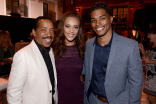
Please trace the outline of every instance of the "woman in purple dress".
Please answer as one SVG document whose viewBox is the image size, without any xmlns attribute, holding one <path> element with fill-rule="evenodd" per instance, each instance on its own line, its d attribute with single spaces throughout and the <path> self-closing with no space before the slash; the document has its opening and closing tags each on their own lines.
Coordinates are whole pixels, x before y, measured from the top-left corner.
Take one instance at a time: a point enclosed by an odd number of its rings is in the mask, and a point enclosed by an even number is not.
<svg viewBox="0 0 156 104">
<path fill-rule="evenodd" d="M 55 58 L 57 74 L 58 86 L 58 104 L 83 104 L 83 90 L 84 90 L 83 86 L 84 86 L 82 82 L 80 81 L 80 77 L 83 66 L 83 62 L 85 47 L 84 39 L 82 29 L 82 25 L 80 17 L 75 13 L 71 12 L 66 12 L 62 17 L 59 23 L 57 31 L 53 45 L 53 47 Z"/>
</svg>

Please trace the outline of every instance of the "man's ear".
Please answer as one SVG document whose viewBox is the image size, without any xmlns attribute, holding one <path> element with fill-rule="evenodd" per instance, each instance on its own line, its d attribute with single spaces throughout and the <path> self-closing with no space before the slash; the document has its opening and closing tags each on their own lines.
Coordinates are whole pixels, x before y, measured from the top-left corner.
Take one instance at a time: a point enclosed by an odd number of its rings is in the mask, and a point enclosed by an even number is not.
<svg viewBox="0 0 156 104">
<path fill-rule="evenodd" d="M 113 22 L 113 16 L 110 17 L 111 23 Z"/>
<path fill-rule="evenodd" d="M 36 36 L 35 31 L 36 30 L 32 29 L 33 36 L 35 37 Z"/>
</svg>

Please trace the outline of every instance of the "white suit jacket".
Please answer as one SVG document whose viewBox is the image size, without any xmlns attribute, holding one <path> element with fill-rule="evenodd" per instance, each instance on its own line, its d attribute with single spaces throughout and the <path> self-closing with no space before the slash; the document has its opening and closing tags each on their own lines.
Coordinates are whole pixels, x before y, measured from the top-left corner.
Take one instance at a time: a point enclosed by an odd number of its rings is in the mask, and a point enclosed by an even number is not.
<svg viewBox="0 0 156 104">
<path fill-rule="evenodd" d="M 44 60 L 36 44 L 33 39 L 33 41 L 31 43 L 17 52 L 15 54 L 13 58 L 13 62 L 9 79 L 7 90 L 7 99 L 9 104 L 52 104 L 52 87 L 49 76 L 47 68 Z M 58 100 L 57 82 L 56 71 L 55 63 L 53 53 L 51 48 L 49 53 L 50 55 L 53 67 L 54 74 L 55 80 L 55 92 L 54 96 L 55 104 L 57 104 Z"/>
</svg>

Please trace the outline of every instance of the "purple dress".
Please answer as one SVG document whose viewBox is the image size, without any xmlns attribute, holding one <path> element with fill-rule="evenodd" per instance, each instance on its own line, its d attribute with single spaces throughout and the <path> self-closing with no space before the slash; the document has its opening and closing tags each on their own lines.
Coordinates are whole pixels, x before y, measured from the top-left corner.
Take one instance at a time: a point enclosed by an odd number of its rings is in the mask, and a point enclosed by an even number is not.
<svg viewBox="0 0 156 104">
<path fill-rule="evenodd" d="M 79 55 L 78 49 L 76 45 L 72 46 L 68 46 L 66 47 L 66 51 L 60 59 L 56 58 L 55 62 L 56 62 L 57 77 L 58 91 L 58 104 L 83 104 L 83 96 L 84 84 L 80 81 L 80 77 L 82 70 L 83 66 L 83 62 Z"/>
</svg>

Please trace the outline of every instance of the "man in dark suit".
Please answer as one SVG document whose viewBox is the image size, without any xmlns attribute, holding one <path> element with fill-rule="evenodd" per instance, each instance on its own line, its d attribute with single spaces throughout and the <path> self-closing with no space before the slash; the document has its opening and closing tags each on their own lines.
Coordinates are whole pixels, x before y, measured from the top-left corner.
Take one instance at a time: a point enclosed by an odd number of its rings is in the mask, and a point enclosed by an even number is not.
<svg viewBox="0 0 156 104">
<path fill-rule="evenodd" d="M 139 52 L 138 44 L 135 40 L 129 39 L 125 37 L 119 35 L 113 31 L 112 32 L 111 23 L 113 22 L 113 18 L 111 15 L 111 10 L 106 4 L 102 2 L 97 2 L 99 3 L 94 4 L 91 9 L 91 25 L 93 29 L 97 36 L 91 39 L 86 42 L 86 50 L 85 54 L 84 65 L 82 73 L 82 75 L 85 75 L 84 86 L 84 104 L 135 104 L 139 104 L 141 96 L 142 91 L 143 79 L 142 64 Z"/>
</svg>

